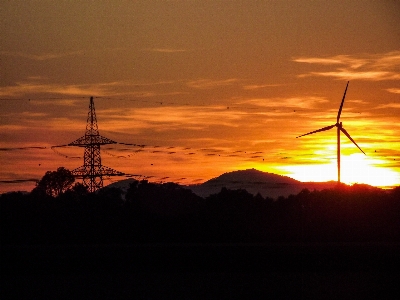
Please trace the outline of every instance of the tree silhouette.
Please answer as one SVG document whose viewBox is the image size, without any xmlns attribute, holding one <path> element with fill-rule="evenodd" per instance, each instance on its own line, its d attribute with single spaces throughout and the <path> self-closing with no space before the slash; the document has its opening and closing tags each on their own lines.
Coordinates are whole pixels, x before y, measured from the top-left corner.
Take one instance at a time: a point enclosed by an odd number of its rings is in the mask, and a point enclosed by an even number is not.
<svg viewBox="0 0 400 300">
<path fill-rule="evenodd" d="M 71 191 L 72 191 L 78 195 L 81 196 L 87 195 L 89 192 L 87 188 L 84 184 L 80 183 L 74 183 L 76 184 L 72 187 Z"/>
<path fill-rule="evenodd" d="M 71 172 L 67 169 L 63 167 L 59 167 L 56 171 L 47 171 L 34 189 L 33 192 L 43 193 L 50 196 L 55 197 L 63 193 L 72 188 L 72 184 L 75 182 L 75 178 Z"/>
<path fill-rule="evenodd" d="M 345 186 L 319 191 L 303 190 L 298 194 L 274 200 L 257 195 L 253 196 L 245 190 L 231 190 L 224 188 L 219 192 L 204 199 L 174 183 L 158 184 L 141 181 L 134 181 L 123 198 L 120 189 L 106 188 L 90 194 L 82 184 L 74 184 L 69 171 L 59 167 L 57 171 L 47 172 L 32 194 L 10 193 L 0 195 L 0 240 L 6 244 L 121 244 L 162 242 L 185 243 L 315 243 L 391 243 L 400 241 L 400 223 L 398 217 L 400 213 L 400 188 L 388 191 L 361 185 Z"/>
</svg>

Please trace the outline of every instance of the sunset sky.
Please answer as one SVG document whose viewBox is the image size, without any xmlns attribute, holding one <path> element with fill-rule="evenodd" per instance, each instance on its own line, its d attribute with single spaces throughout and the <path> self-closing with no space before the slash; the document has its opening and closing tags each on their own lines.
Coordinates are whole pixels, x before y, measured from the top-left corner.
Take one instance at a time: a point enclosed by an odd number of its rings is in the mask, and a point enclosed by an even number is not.
<svg viewBox="0 0 400 300">
<path fill-rule="evenodd" d="M 229 171 L 252 168 L 288 176 L 303 181 L 336 180 L 336 129 L 296 139 L 301 134 L 334 124 L 347 81 L 350 81 L 341 117 L 344 127 L 367 155 L 363 154 L 342 134 L 342 181 L 348 183 L 364 183 L 380 186 L 400 185 L 400 2 L 391 0 L 269 1 L 244 0 L 131 1 L 21 1 L 3 1 L 0 11 L 0 193 L 12 190 L 32 190 L 34 182 L 6 184 L 6 180 L 39 179 L 48 171 L 63 166 L 71 170 L 83 165 L 83 149 L 78 147 L 50 148 L 57 145 L 65 145 L 84 135 L 90 95 L 94 98 L 100 134 L 118 142 L 147 145 L 143 147 L 116 145 L 102 146 L 102 164 L 122 172 L 149 176 L 156 181 L 175 181 L 183 184 L 200 183 Z M 43 149 L 16 149 L 24 147 L 47 147 Z"/>
</svg>

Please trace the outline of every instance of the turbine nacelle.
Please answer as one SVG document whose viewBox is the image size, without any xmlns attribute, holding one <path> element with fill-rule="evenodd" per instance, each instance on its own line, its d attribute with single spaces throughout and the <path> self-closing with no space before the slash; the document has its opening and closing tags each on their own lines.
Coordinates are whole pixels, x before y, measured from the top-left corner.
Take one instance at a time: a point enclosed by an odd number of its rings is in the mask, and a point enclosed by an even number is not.
<svg viewBox="0 0 400 300">
<path fill-rule="evenodd" d="M 297 138 L 315 133 L 329 130 L 335 127 L 336 127 L 350 139 L 361 152 L 365 154 L 365 153 L 358 145 L 354 140 L 344 128 L 342 125 L 342 122 L 332 125 L 314 131 L 295 137 Z"/>
</svg>

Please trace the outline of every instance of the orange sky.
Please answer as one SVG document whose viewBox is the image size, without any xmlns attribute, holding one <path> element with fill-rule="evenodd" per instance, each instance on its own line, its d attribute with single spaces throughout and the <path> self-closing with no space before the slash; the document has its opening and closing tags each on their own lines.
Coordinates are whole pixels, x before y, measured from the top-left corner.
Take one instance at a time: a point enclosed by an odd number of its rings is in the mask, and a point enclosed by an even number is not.
<svg viewBox="0 0 400 300">
<path fill-rule="evenodd" d="M 153 176 L 154 180 L 187 183 L 204 181 L 228 171 L 250 168 L 286 175 L 305 181 L 336 180 L 336 129 L 296 139 L 298 135 L 334 124 L 346 84 L 350 80 L 341 119 L 345 128 L 367 155 L 363 154 L 342 134 L 342 180 L 349 183 L 361 182 L 382 186 L 400 184 L 400 17 L 400 4 L 395 1 L 196 1 L 83 1 L 9 1 L 3 4 L 0 13 L 0 149 L 39 146 L 48 148 L 0 151 L 0 180 L 41 178 L 45 172 L 63 165 L 71 170 L 83 164 L 83 148 L 56 148 L 58 154 L 49 147 L 70 143 L 84 134 L 90 96 L 94 96 L 100 134 L 119 142 L 147 145 L 139 153 L 135 147 L 115 146 L 102 152 L 102 164 L 123 172 Z M 30 190 L 34 183 L 0 184 L 0 192 L 19 189 Z"/>
</svg>

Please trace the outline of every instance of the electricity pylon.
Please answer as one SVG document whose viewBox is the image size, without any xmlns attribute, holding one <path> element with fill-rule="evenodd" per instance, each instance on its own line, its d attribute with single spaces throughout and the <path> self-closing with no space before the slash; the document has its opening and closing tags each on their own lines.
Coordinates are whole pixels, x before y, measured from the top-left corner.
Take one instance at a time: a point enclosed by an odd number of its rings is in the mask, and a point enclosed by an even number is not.
<svg viewBox="0 0 400 300">
<path fill-rule="evenodd" d="M 116 144 L 116 142 L 100 135 L 98 128 L 93 98 L 92 96 L 90 99 L 90 103 L 85 135 L 67 145 L 74 146 L 84 147 L 84 162 L 83 166 L 77 168 L 72 171 L 73 175 L 83 179 L 83 184 L 87 187 L 89 192 L 94 192 L 103 187 L 103 176 L 120 176 L 125 174 L 123 173 L 102 165 L 101 163 L 100 148 L 101 145 L 112 144 Z"/>
</svg>

